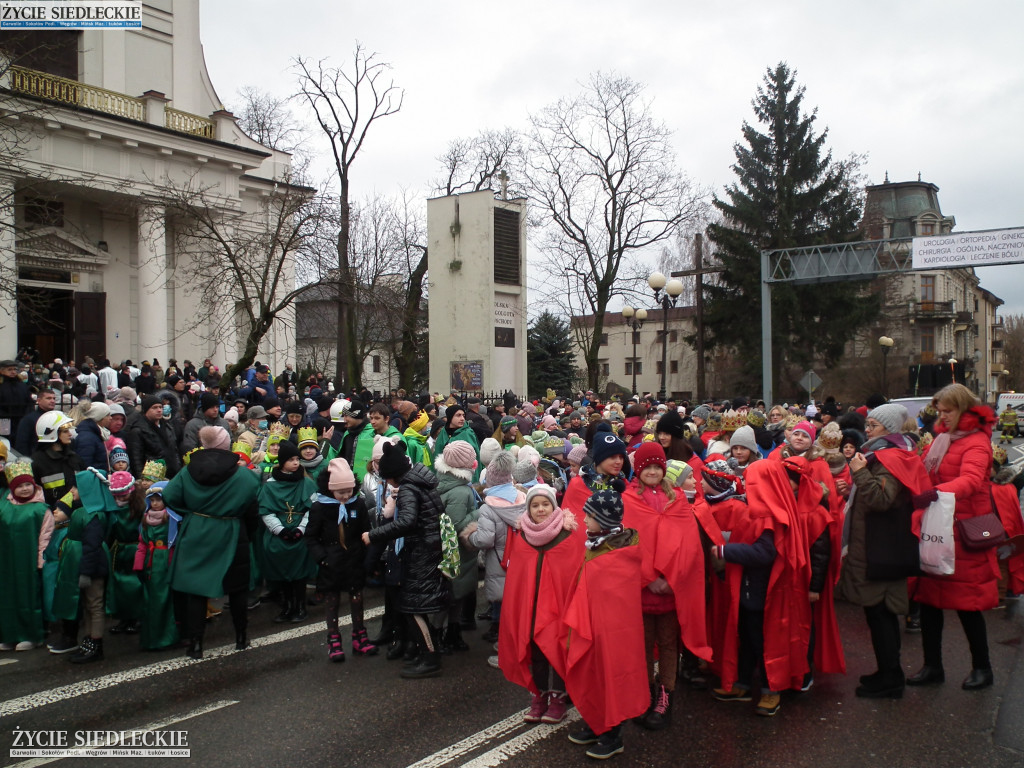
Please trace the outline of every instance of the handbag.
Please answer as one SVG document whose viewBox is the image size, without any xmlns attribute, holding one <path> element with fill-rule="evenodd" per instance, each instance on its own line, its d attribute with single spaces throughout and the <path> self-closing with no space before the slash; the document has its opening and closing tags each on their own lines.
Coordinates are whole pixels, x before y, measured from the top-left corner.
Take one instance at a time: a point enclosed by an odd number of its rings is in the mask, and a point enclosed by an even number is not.
<svg viewBox="0 0 1024 768">
<path fill-rule="evenodd" d="M 956 524 L 959 540 L 964 549 L 971 551 L 983 551 L 1001 545 L 1007 541 L 1008 537 L 998 515 L 994 512 L 990 512 L 971 518 L 957 520 Z"/>
</svg>

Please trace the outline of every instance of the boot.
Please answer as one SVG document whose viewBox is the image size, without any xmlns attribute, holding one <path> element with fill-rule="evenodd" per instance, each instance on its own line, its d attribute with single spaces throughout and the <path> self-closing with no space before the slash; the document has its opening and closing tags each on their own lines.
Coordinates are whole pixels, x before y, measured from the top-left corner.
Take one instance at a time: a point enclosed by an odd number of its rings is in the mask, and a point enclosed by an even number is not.
<svg viewBox="0 0 1024 768">
<path fill-rule="evenodd" d="M 410 640 L 411 641 L 406 641 L 403 654 L 403 659 L 408 662 L 414 662 L 419 657 L 420 653 L 419 647 L 415 642 Z"/>
<path fill-rule="evenodd" d="M 664 685 L 658 684 L 654 688 L 653 706 L 642 718 L 641 725 L 650 730 L 661 730 L 668 727 L 671 722 L 671 706 L 672 692 L 667 691 Z"/>
<path fill-rule="evenodd" d="M 499 624 L 495 622 L 492 622 L 487 632 L 482 637 L 483 640 L 488 643 L 493 643 L 498 641 L 499 635 Z"/>
<path fill-rule="evenodd" d="M 376 655 L 379 651 L 378 647 L 370 642 L 365 628 L 352 633 L 352 649 L 353 655 L 371 656 Z"/>
<path fill-rule="evenodd" d="M 396 638 L 391 641 L 388 647 L 386 654 L 386 659 L 389 661 L 397 660 L 403 658 L 405 650 L 404 645 L 400 639 Z"/>
<path fill-rule="evenodd" d="M 78 664 L 82 664 L 89 663 L 103 659 L 103 642 L 102 638 L 98 639 L 86 636 L 83 640 L 80 645 L 79 651 L 70 657 L 71 663 Z"/>
<path fill-rule="evenodd" d="M 283 594 L 282 601 L 282 608 L 279 614 L 273 619 L 274 623 L 284 623 L 290 621 L 295 609 L 293 603 L 293 599 L 291 591 L 286 589 Z"/>
<path fill-rule="evenodd" d="M 240 631 L 236 631 L 236 639 L 235 650 L 240 651 L 248 648 L 250 644 L 247 635 L 247 631 L 244 629 Z"/>
<path fill-rule="evenodd" d="M 437 651 L 426 651 L 422 655 L 414 664 L 403 668 L 400 673 L 401 677 L 407 679 L 420 679 L 439 676 L 441 672 L 441 654 Z"/>
<path fill-rule="evenodd" d="M 860 686 L 855 689 L 855 696 L 862 698 L 890 698 L 897 699 L 903 696 L 905 684 L 905 678 L 903 670 L 899 668 L 891 671 L 881 672 L 863 678 Z"/>
<path fill-rule="evenodd" d="M 389 618 L 385 618 L 381 626 L 379 633 L 374 637 L 369 639 L 370 644 L 377 646 L 385 646 L 390 645 L 394 638 L 395 634 L 395 628 L 393 623 Z"/>
<path fill-rule="evenodd" d="M 203 658 L 203 640 L 202 636 L 193 636 L 190 640 L 185 655 L 186 657 L 198 660 Z"/>
<path fill-rule="evenodd" d="M 306 590 L 304 582 L 297 582 L 293 587 L 293 594 L 292 598 L 293 612 L 290 618 L 291 623 L 299 623 L 303 621 L 307 618 L 305 595 Z"/>
<path fill-rule="evenodd" d="M 453 650 L 457 652 L 465 652 L 470 650 L 470 648 L 463 638 L 462 633 L 462 628 L 460 624 L 456 623 L 449 626 L 449 643 Z"/>
<path fill-rule="evenodd" d="M 327 642 L 327 652 L 329 660 L 333 662 L 345 662 L 345 656 L 341 640 L 340 632 L 333 631 L 328 633 Z"/>
</svg>

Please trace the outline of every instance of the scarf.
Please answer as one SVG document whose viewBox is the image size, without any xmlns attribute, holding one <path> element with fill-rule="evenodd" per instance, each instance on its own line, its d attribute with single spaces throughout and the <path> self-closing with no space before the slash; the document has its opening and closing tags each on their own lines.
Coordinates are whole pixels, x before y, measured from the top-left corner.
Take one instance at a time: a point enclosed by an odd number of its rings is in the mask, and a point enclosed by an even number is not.
<svg viewBox="0 0 1024 768">
<path fill-rule="evenodd" d="M 549 543 L 563 530 L 571 531 L 576 529 L 578 524 L 575 517 L 571 510 L 556 508 L 552 514 L 542 523 L 534 522 L 527 511 L 523 512 L 518 521 L 518 526 L 527 542 L 534 547 L 540 547 Z"/>
<path fill-rule="evenodd" d="M 961 430 L 957 430 L 953 432 L 943 432 L 937 435 L 932 442 L 928 452 L 924 459 L 925 467 L 929 474 L 934 474 L 937 470 L 950 446 L 952 442 L 961 438 L 971 433 L 969 431 Z"/>
<path fill-rule="evenodd" d="M 600 532 L 595 534 L 588 532 L 588 537 L 585 546 L 588 550 L 594 550 L 600 547 L 604 542 L 623 531 L 622 525 L 617 525 L 609 530 Z"/>
<path fill-rule="evenodd" d="M 515 504 L 518 498 L 520 493 L 514 484 L 510 482 L 486 488 L 485 495 L 496 497 L 511 504 Z"/>
<path fill-rule="evenodd" d="M 319 454 L 313 459 L 308 460 L 300 458 L 300 465 L 307 470 L 312 470 L 319 466 L 324 461 L 324 454 Z"/>
</svg>

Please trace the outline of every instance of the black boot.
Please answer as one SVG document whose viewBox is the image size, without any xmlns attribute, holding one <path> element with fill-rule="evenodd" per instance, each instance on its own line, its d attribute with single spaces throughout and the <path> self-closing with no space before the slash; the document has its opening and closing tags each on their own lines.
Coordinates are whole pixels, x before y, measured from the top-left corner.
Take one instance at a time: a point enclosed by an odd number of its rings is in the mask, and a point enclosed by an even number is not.
<svg viewBox="0 0 1024 768">
<path fill-rule="evenodd" d="M 284 623 L 290 621 L 295 610 L 294 601 L 291 589 L 286 585 L 282 591 L 282 608 L 279 614 L 273 620 L 274 623 Z"/>
<path fill-rule="evenodd" d="M 307 617 L 305 596 L 306 588 L 304 580 L 303 582 L 297 582 L 292 585 L 293 594 L 292 601 L 294 609 L 290 619 L 291 623 L 298 623 L 304 621 Z"/>
<path fill-rule="evenodd" d="M 386 659 L 389 661 L 397 660 L 403 658 L 404 654 L 404 643 L 399 639 L 395 637 L 388 646 L 386 654 Z"/>
<path fill-rule="evenodd" d="M 439 676 L 441 672 L 441 653 L 436 651 L 425 651 L 414 664 L 408 665 L 403 668 L 400 673 L 401 677 L 407 679 L 419 679 Z"/>
<path fill-rule="evenodd" d="M 856 696 L 862 698 L 902 698 L 906 682 L 902 668 L 889 671 L 881 672 L 863 678 L 861 684 L 855 691 Z"/>
<path fill-rule="evenodd" d="M 499 637 L 499 623 L 492 622 L 487 632 L 482 637 L 482 641 L 489 643 L 497 642 Z"/>
<path fill-rule="evenodd" d="M 240 632 L 236 630 L 236 639 L 235 650 L 240 651 L 249 647 L 250 643 L 247 637 L 247 631 L 243 628 Z"/>
<path fill-rule="evenodd" d="M 395 633 L 394 623 L 390 619 L 386 617 L 382 623 L 379 633 L 368 641 L 375 646 L 383 646 L 390 645 L 394 639 Z"/>
<path fill-rule="evenodd" d="M 667 728 L 671 722 L 671 708 L 672 692 L 667 691 L 663 685 L 658 684 L 654 688 L 651 707 L 641 720 L 641 725 L 650 730 L 661 730 Z"/>
<path fill-rule="evenodd" d="M 71 663 L 78 664 L 83 664 L 101 660 L 103 659 L 103 640 L 94 638 L 87 636 L 80 644 L 79 651 L 70 657 Z"/>
<path fill-rule="evenodd" d="M 190 639 L 188 647 L 185 654 L 186 657 L 199 660 L 203 658 L 203 638 L 200 634 L 199 636 L 194 636 Z"/>
</svg>

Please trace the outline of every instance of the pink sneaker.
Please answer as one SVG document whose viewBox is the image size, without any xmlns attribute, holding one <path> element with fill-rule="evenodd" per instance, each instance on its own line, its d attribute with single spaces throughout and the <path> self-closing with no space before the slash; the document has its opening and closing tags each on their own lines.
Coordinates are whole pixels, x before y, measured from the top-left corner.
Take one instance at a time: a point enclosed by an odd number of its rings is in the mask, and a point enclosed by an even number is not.
<svg viewBox="0 0 1024 768">
<path fill-rule="evenodd" d="M 565 692 L 553 691 L 549 691 L 548 698 L 547 709 L 541 718 L 541 722 L 553 724 L 560 723 L 565 717 L 567 710 L 567 696 Z"/>
<path fill-rule="evenodd" d="M 533 695 L 531 699 L 531 705 L 528 711 L 524 716 L 524 721 L 528 723 L 538 723 L 542 722 L 548 707 L 548 703 L 547 694 L 542 692 Z"/>
</svg>

